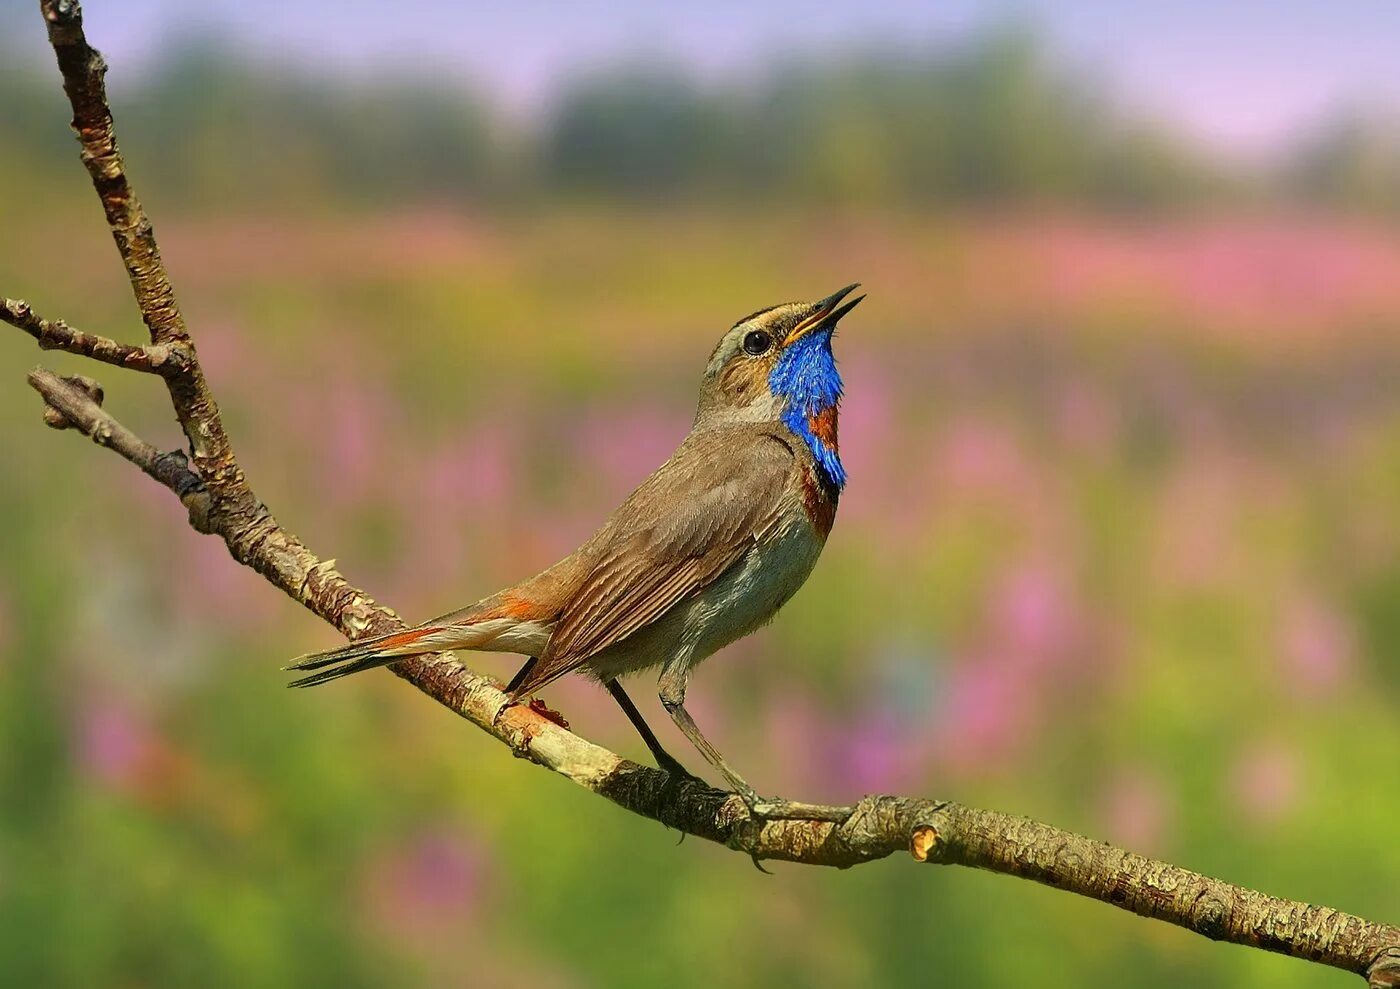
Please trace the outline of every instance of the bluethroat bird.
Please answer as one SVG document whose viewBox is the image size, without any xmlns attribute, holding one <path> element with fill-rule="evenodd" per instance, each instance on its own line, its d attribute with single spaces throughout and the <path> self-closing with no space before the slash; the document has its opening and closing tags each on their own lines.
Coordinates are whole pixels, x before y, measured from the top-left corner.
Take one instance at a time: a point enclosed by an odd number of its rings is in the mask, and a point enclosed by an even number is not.
<svg viewBox="0 0 1400 989">
<path fill-rule="evenodd" d="M 838 450 L 837 423 L 842 386 L 831 348 L 837 322 L 865 297 L 842 302 L 858 285 L 850 285 L 815 303 L 791 303 L 763 309 L 736 322 L 715 347 L 702 378 L 698 408 L 689 434 L 668 461 L 643 482 L 581 547 L 547 570 L 476 603 L 406 630 L 301 657 L 286 668 L 315 671 L 289 685 L 310 686 L 424 653 L 463 649 L 519 653 L 530 657 L 505 690 L 513 702 L 578 669 L 601 681 L 624 711 L 664 770 L 690 776 L 663 748 L 617 680 L 624 675 L 659 666 L 659 699 L 681 731 L 759 817 L 811 816 L 814 806 L 760 798 L 703 735 L 684 705 L 691 672 L 700 661 L 770 621 L 810 575 L 831 529 L 846 475 Z"/>
</svg>

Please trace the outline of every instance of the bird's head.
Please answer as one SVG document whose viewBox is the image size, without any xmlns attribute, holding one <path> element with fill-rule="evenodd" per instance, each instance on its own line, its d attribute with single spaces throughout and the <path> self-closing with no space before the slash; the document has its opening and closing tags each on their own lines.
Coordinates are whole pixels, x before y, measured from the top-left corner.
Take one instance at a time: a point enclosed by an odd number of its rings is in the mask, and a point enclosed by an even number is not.
<svg viewBox="0 0 1400 989">
<path fill-rule="evenodd" d="M 696 423 L 767 422 L 785 425 L 806 443 L 832 483 L 839 489 L 846 477 L 837 452 L 836 423 L 842 384 L 832 352 L 832 340 L 838 321 L 865 297 L 841 303 L 858 285 L 852 284 L 816 302 L 783 304 L 758 311 L 737 322 L 721 340 L 712 355 L 703 378 Z"/>
</svg>

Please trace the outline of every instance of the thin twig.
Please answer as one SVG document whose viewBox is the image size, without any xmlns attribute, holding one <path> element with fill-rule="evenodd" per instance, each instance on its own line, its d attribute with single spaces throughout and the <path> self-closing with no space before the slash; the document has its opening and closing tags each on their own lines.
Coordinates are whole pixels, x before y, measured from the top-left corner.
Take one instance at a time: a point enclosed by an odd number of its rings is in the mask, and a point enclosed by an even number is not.
<svg viewBox="0 0 1400 989">
<path fill-rule="evenodd" d="M 1170 922 L 1211 938 L 1287 954 L 1358 973 L 1375 989 L 1400 987 L 1400 929 L 1321 907 L 1278 899 L 1030 820 L 933 800 L 886 796 L 867 797 L 841 822 L 810 820 L 758 821 L 750 817 L 740 798 L 692 780 L 675 781 L 661 770 L 639 765 L 574 734 L 525 706 L 509 705 L 497 682 L 464 667 L 449 655 L 408 660 L 392 668 L 395 674 L 531 760 L 642 816 L 759 858 L 845 868 L 907 850 L 915 861 L 979 867 L 1072 891 L 1141 915 Z M 183 355 L 176 370 L 162 375 L 195 455 L 190 465 L 138 438 L 101 409 L 97 386 L 36 370 L 30 380 L 49 404 L 51 424 L 72 427 L 108 446 L 182 497 L 195 491 L 204 505 L 196 527 L 222 537 L 233 556 L 351 638 L 397 630 L 404 624 L 280 526 L 252 491 L 238 465 L 179 312 L 148 221 L 131 192 L 115 142 L 101 78 L 106 66 L 84 39 L 78 5 L 70 0 L 41 0 L 88 166 L 155 346 L 169 345 Z"/>
<path fill-rule="evenodd" d="M 71 327 L 64 320 L 45 320 L 24 300 L 0 298 L 0 321 L 7 322 L 33 336 L 41 349 L 63 351 L 119 367 L 151 373 L 169 375 L 186 372 L 184 351 L 164 344 L 145 346 L 128 345 L 107 337 L 89 334 Z"/>
<path fill-rule="evenodd" d="M 58 428 L 74 428 L 98 444 L 113 450 L 176 495 L 189 511 L 191 525 L 199 532 L 209 533 L 208 515 L 210 499 L 199 477 L 190 470 L 185 453 L 178 451 L 164 452 L 139 437 L 101 407 L 100 389 L 91 381 L 60 377 L 44 368 L 36 368 L 28 374 L 28 383 L 44 397 L 47 423 Z"/>
</svg>

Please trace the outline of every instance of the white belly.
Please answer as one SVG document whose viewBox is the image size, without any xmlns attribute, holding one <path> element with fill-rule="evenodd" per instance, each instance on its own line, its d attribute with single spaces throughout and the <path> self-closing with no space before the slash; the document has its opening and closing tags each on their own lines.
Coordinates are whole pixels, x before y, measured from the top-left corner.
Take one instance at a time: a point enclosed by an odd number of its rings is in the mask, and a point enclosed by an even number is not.
<svg viewBox="0 0 1400 989">
<path fill-rule="evenodd" d="M 587 666 L 596 677 L 606 679 L 660 665 L 676 657 L 693 666 L 726 645 L 766 624 L 803 584 L 815 566 L 825 542 L 803 515 L 795 515 L 794 520 L 755 545 L 740 561 L 705 590 L 671 609 L 654 623 L 590 659 Z"/>
</svg>

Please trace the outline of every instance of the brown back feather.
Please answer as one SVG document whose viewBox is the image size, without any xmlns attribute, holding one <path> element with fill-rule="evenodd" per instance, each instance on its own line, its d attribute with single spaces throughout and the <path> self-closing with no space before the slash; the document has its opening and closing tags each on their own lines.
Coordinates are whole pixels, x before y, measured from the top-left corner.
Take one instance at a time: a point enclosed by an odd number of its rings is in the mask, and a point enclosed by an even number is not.
<svg viewBox="0 0 1400 989">
<path fill-rule="evenodd" d="M 625 639 L 712 583 L 742 558 L 748 549 L 778 521 L 784 498 L 796 477 L 792 445 L 758 426 L 731 426 L 692 433 L 668 462 L 639 487 L 580 552 L 584 576 L 564 605 L 546 650 L 515 694 L 529 693 L 585 663 L 592 656 Z"/>
</svg>

